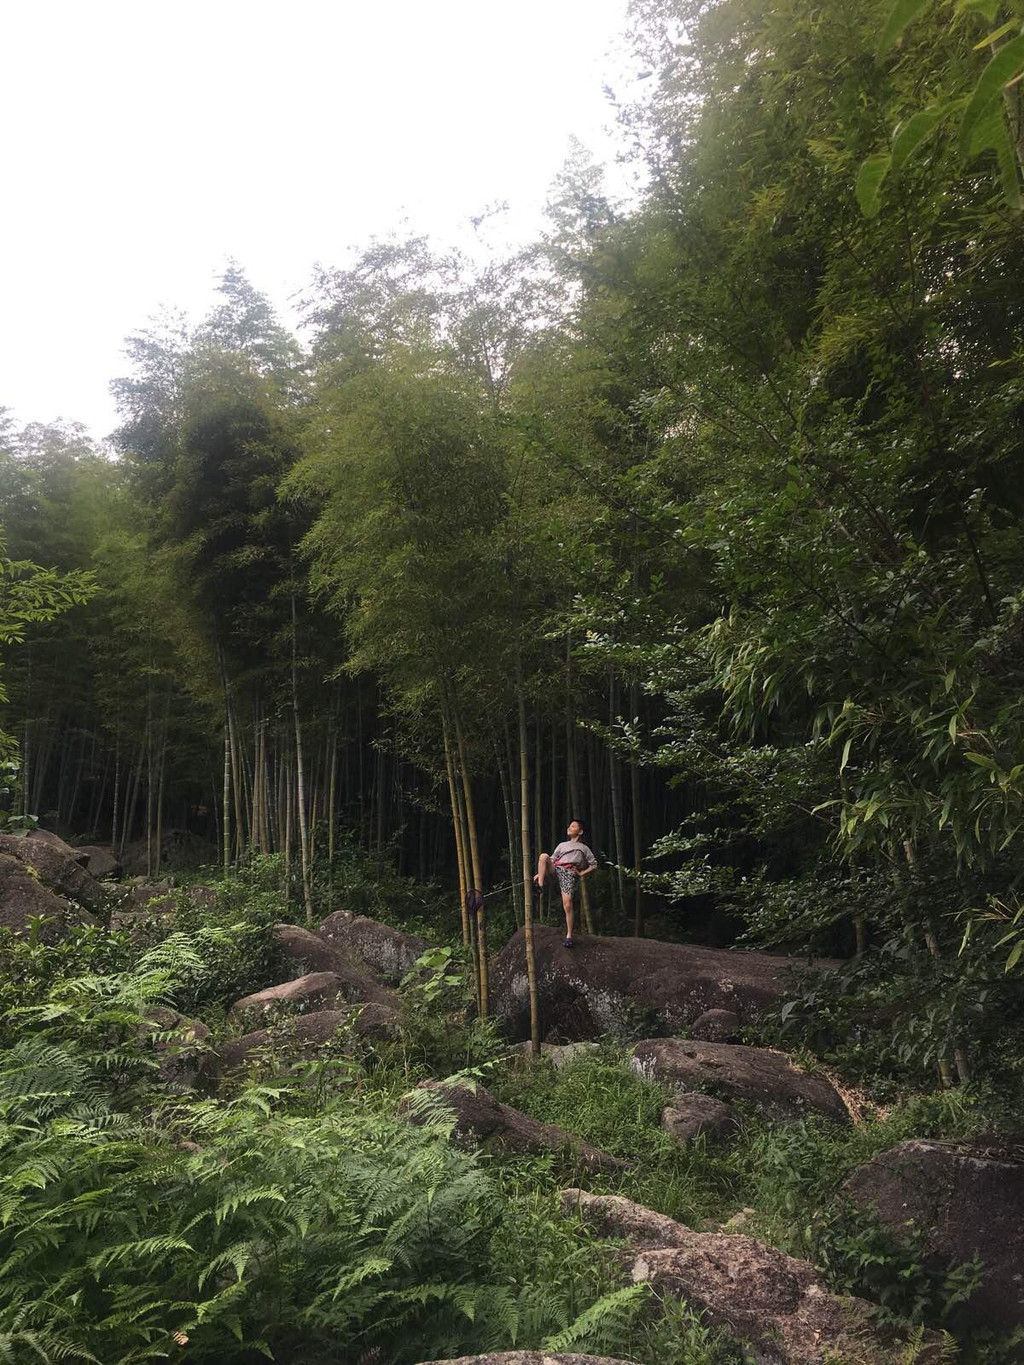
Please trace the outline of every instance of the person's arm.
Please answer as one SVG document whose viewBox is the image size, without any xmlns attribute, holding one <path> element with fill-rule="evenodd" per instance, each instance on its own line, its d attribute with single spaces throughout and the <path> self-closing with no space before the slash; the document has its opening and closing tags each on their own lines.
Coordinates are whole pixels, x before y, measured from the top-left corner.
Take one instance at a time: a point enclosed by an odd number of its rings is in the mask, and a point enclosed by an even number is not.
<svg viewBox="0 0 1024 1365">
<path fill-rule="evenodd" d="M 596 857 L 588 846 L 583 845 L 586 851 L 587 864 L 585 868 L 579 870 L 578 874 L 580 877 L 588 875 L 597 869 L 598 863 Z"/>
</svg>

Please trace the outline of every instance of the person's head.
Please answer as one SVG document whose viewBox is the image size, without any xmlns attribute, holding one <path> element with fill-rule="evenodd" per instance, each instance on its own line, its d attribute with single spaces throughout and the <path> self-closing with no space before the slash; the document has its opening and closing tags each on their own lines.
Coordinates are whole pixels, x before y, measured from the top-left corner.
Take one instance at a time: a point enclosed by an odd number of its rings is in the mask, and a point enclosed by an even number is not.
<svg viewBox="0 0 1024 1365">
<path fill-rule="evenodd" d="M 582 837 L 584 830 L 582 822 L 575 818 L 570 821 L 567 829 L 567 833 L 570 840 L 577 840 Z"/>
</svg>

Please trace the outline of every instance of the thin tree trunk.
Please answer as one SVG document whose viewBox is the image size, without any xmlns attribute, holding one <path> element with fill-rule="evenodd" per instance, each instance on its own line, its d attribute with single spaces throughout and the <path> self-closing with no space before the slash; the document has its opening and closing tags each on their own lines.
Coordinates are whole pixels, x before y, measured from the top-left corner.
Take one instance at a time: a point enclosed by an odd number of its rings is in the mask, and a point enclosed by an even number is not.
<svg viewBox="0 0 1024 1365">
<path fill-rule="evenodd" d="M 484 903 L 482 899 L 482 886 L 483 882 L 480 863 L 475 810 L 472 791 L 472 785 L 467 765 L 464 738 L 457 712 L 455 720 L 460 772 L 463 789 L 474 887 L 481 892 L 481 897 L 477 911 L 477 943 L 479 966 L 479 1012 L 481 1018 L 487 1018 L 489 1005 L 488 992 L 488 968 L 486 950 L 486 927 Z"/>
<path fill-rule="evenodd" d="M 508 769 L 496 741 L 494 741 L 494 756 L 499 778 L 505 817 L 509 859 L 510 891 L 516 928 L 520 927 L 519 898 L 515 868 L 519 858 L 516 850 L 517 840 L 515 832 L 516 820 Z"/>
<path fill-rule="evenodd" d="M 465 850 L 463 820 L 460 800 L 457 794 L 455 774 L 447 718 L 442 716 L 442 725 L 446 770 L 453 825 L 459 886 L 462 933 L 464 945 L 470 946 L 471 936 L 468 908 L 468 883 Z"/>
<path fill-rule="evenodd" d="M 528 738 L 521 656 L 518 646 L 516 657 L 520 775 L 520 825 L 524 911 L 524 929 L 530 1009 L 531 1049 L 534 1055 L 540 1054 L 540 1028 L 538 992 L 533 933 L 533 890 L 529 827 L 529 781 Z"/>
<path fill-rule="evenodd" d="M 335 846 L 336 804 L 338 752 L 338 742 L 333 711 L 329 721 L 329 746 L 330 754 L 328 788 L 327 826 L 328 856 L 328 896 L 333 898 L 333 885 Z"/>
<path fill-rule="evenodd" d="M 308 834 L 306 813 L 302 739 L 298 699 L 297 646 L 297 618 L 294 591 L 291 595 L 291 623 L 292 629 L 291 652 L 291 673 L 292 707 L 294 721 L 297 789 L 296 795 L 298 818 L 304 905 L 308 925 L 313 925 L 314 918 L 309 861 Z"/>
<path fill-rule="evenodd" d="M 634 924 L 634 936 L 642 938 L 644 931 L 642 894 L 640 880 L 642 865 L 642 841 L 639 766 L 634 759 L 630 761 L 630 771 L 633 839 L 633 855 L 635 879 Z M 638 726 L 638 689 L 634 682 L 630 690 L 631 712 L 634 724 Z"/>
<path fill-rule="evenodd" d="M 580 797 L 576 757 L 574 717 L 572 707 L 572 693 L 571 689 L 572 675 L 571 637 L 567 637 L 566 645 L 565 692 L 565 716 L 566 762 L 569 798 L 571 807 L 569 818 L 581 820 L 585 818 L 580 807 Z"/>
<path fill-rule="evenodd" d="M 290 904 L 291 884 L 291 859 L 293 820 L 294 785 L 290 750 L 287 755 L 287 766 L 285 792 L 285 841 L 284 845 L 285 893 L 285 901 L 286 907 Z"/>
<path fill-rule="evenodd" d="M 618 905 L 618 912 L 622 917 L 625 913 L 625 893 L 624 880 L 625 846 L 623 821 L 621 771 L 619 761 L 613 747 L 609 748 L 609 760 L 610 800 L 612 814 L 616 869 L 616 881 Z M 614 674 L 610 671 L 609 682 L 609 727 L 614 725 L 616 710 Z"/>
<path fill-rule="evenodd" d="M 222 795 L 222 816 L 221 820 L 223 845 L 222 852 L 224 877 L 230 874 L 232 837 L 231 834 L 231 792 L 230 787 L 231 773 L 230 732 L 227 711 L 225 708 Z"/>
<path fill-rule="evenodd" d="M 147 685 L 146 750 L 146 853 L 147 879 L 153 879 L 153 865 L 152 861 L 153 845 L 154 791 L 152 691 L 152 668 L 150 668 L 149 681 Z"/>
</svg>

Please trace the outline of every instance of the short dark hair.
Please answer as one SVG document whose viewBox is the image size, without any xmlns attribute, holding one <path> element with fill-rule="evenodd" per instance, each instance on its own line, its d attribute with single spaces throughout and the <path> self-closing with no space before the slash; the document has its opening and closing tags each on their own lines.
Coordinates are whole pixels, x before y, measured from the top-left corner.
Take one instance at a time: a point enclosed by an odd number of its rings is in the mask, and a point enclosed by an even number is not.
<svg viewBox="0 0 1024 1365">
<path fill-rule="evenodd" d="M 585 829 L 585 825 L 583 821 L 577 817 L 571 817 L 569 823 L 575 823 L 579 825 L 581 829 Z"/>
</svg>

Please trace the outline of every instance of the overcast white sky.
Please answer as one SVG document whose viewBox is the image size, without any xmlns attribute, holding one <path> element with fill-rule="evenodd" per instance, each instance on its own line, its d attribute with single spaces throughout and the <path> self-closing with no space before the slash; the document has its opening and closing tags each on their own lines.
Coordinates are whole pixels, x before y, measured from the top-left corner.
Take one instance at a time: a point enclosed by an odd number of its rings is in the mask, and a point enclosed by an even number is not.
<svg viewBox="0 0 1024 1365">
<path fill-rule="evenodd" d="M 212 281 L 231 255 L 280 306 L 307 283 L 313 261 L 341 265 L 349 247 L 406 223 L 451 244 L 470 217 L 495 200 L 511 202 L 513 232 L 523 240 L 536 233 L 547 191 L 575 133 L 601 161 L 615 153 L 602 84 L 618 84 L 625 69 L 620 43 L 628 0 L 391 0 L 200 0 L 33 0 L 5 8 L 0 124 L 4 131 L 5 200 L 0 257 L 0 400 L 21 421 L 80 420 L 102 437 L 116 424 L 107 382 L 124 371 L 121 341 L 165 303 L 202 313 L 210 303 Z"/>
</svg>

